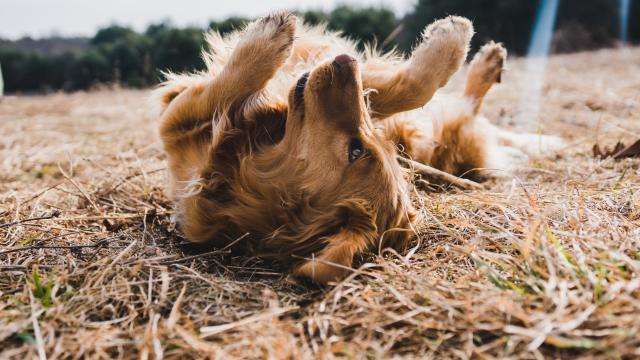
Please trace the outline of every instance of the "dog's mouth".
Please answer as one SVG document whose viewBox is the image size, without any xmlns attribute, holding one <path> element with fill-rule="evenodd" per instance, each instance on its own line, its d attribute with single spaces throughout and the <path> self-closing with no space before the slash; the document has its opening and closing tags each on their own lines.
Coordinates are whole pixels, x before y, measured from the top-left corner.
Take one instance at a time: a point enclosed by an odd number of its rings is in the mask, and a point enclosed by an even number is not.
<svg viewBox="0 0 640 360">
<path fill-rule="evenodd" d="M 344 88 L 347 83 L 351 83 L 356 84 L 357 63 L 355 58 L 345 54 L 335 56 L 332 62 L 320 66 L 313 71 L 304 73 L 297 81 L 294 90 L 294 95 L 293 99 L 296 109 L 304 110 L 305 90 L 310 82 L 313 88 L 319 92 L 328 87 L 333 87 L 339 89 Z"/>
<path fill-rule="evenodd" d="M 332 63 L 332 65 L 339 67 L 352 63 L 357 61 L 352 57 L 348 55 L 344 54 L 337 56 Z"/>
<path fill-rule="evenodd" d="M 333 61 L 322 66 L 312 73 L 312 82 L 315 88 L 319 90 L 329 87 L 340 89 L 347 91 L 351 91 L 360 86 L 360 73 L 358 63 L 354 57 L 344 54 L 335 57 Z"/>
<path fill-rule="evenodd" d="M 366 108 L 363 99 L 362 83 L 358 63 L 353 57 L 343 54 L 317 67 L 309 73 L 305 73 L 298 79 L 292 92 L 292 107 L 302 118 L 306 118 L 308 113 L 312 113 L 314 119 L 330 123 L 339 124 L 355 130 L 365 114 Z"/>
</svg>

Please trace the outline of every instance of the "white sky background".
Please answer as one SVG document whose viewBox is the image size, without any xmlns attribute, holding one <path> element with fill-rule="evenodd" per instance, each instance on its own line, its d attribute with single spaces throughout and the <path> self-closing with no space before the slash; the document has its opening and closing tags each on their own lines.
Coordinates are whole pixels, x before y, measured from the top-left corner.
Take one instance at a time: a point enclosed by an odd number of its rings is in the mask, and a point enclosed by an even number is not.
<svg viewBox="0 0 640 360">
<path fill-rule="evenodd" d="M 256 17 L 278 9 L 320 9 L 329 10 L 340 4 L 361 5 L 384 5 L 401 15 L 411 9 L 415 0 L 281 0 L 275 1 L 255 0 L 47 0 L 0 0 L 0 38 L 15 39 L 26 35 L 37 38 L 51 35 L 76 36 L 90 36 L 100 27 L 115 23 L 132 27 L 139 31 L 144 29 L 151 23 L 168 20 L 177 26 L 193 25 L 203 27 L 211 20 L 224 18 L 230 15 L 243 15 L 249 17 Z"/>
</svg>

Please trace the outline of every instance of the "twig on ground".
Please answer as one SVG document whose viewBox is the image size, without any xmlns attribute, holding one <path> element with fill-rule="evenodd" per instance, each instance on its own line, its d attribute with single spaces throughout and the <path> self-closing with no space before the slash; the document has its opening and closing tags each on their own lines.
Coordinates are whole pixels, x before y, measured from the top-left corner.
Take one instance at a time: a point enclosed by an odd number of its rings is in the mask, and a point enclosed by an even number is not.
<svg viewBox="0 0 640 360">
<path fill-rule="evenodd" d="M 200 328 L 201 337 L 203 338 L 227 331 L 240 326 L 248 325 L 252 323 L 257 322 L 271 318 L 276 316 L 280 316 L 288 312 L 294 311 L 300 308 L 297 306 L 291 306 L 291 307 L 271 309 L 265 312 L 257 314 L 247 317 L 235 322 L 220 325 L 212 326 L 206 326 Z"/>
<path fill-rule="evenodd" d="M 136 214 L 113 214 L 98 216 L 78 216 L 74 217 L 58 218 L 57 221 L 62 222 L 75 222 L 92 221 L 108 219 L 113 219 L 120 220 L 125 219 L 140 218 L 144 218 L 144 213 L 138 213 Z M 156 216 L 165 215 L 170 214 L 170 212 L 164 212 L 156 212 Z"/>
<path fill-rule="evenodd" d="M 434 168 L 398 155 L 398 160 L 400 164 L 411 169 L 416 173 L 429 182 L 432 182 L 438 184 L 443 184 L 452 185 L 465 190 L 477 190 L 484 189 L 484 186 L 476 182 L 470 180 L 457 177 L 453 175 Z"/>
<path fill-rule="evenodd" d="M 207 257 L 212 255 L 227 254 L 231 253 L 230 248 L 245 238 L 250 234 L 246 233 L 239 237 L 224 247 L 223 248 L 208 252 L 185 257 L 179 259 L 162 261 L 158 264 L 165 265 L 187 262 L 188 261 L 199 258 Z"/>
<path fill-rule="evenodd" d="M 164 265 L 168 265 L 172 264 L 188 262 L 188 261 L 200 258 L 208 257 L 208 256 L 225 254 L 229 254 L 232 252 L 229 250 L 216 250 L 204 253 L 185 257 L 178 259 L 174 259 L 170 260 L 160 261 L 159 264 Z"/>
<path fill-rule="evenodd" d="M 62 182 L 58 182 L 58 183 L 48 187 L 34 195 L 27 199 L 20 202 L 20 205 L 22 205 L 31 201 L 39 197 L 48 192 L 48 191 L 56 188 L 62 184 Z"/>
<path fill-rule="evenodd" d="M 31 267 L 28 267 L 24 265 L 0 265 L 0 272 L 20 271 L 24 272 L 29 271 L 31 271 Z M 45 270 L 53 269 L 55 267 L 52 265 L 43 265 L 39 264 L 37 268 Z"/>
<path fill-rule="evenodd" d="M 0 228 L 3 228 L 12 226 L 27 222 L 35 221 L 40 220 L 46 220 L 58 217 L 60 215 L 60 211 L 55 210 L 57 211 L 52 212 L 51 214 L 39 217 L 29 218 L 12 222 L 3 224 L 0 224 Z"/>
<path fill-rule="evenodd" d="M 91 205 L 95 210 L 97 213 L 101 213 L 100 209 L 98 208 L 96 204 L 89 196 L 79 184 L 74 180 L 63 170 L 61 166 L 58 166 L 60 173 L 79 191 L 80 191 L 85 198 Z"/>
<path fill-rule="evenodd" d="M 119 237 L 116 236 L 114 237 L 110 237 L 101 239 L 97 242 L 93 244 L 87 245 L 60 245 L 56 246 L 38 245 L 22 247 L 23 248 L 12 249 L 0 252 L 0 255 L 4 255 L 23 251 L 45 249 L 71 249 L 71 250 L 83 248 L 93 248 L 100 247 L 107 243 L 108 241 Z"/>
</svg>

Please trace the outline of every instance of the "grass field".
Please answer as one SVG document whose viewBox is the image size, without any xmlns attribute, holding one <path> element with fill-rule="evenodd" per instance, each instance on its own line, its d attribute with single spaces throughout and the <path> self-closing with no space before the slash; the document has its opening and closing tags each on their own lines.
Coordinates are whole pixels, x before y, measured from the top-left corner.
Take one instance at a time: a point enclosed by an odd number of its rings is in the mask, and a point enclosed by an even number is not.
<svg viewBox="0 0 640 360">
<path fill-rule="evenodd" d="M 640 358 L 640 159 L 593 159 L 590 148 L 596 143 L 612 146 L 620 139 L 628 144 L 640 138 L 640 48 L 627 51 L 615 50 L 552 57 L 541 112 L 543 132 L 563 136 L 569 145 L 561 151 L 532 162 L 512 177 L 490 183 L 486 191 L 429 193 L 416 192 L 414 198 L 421 216 L 415 250 L 405 254 L 386 252 L 359 259 L 360 268 L 340 284 L 325 288 L 296 283 L 281 273 L 277 265 L 254 258 L 231 257 L 225 249 L 196 249 L 179 236 L 171 219 L 172 205 L 162 191 L 166 177 L 163 153 L 156 134 L 158 123 L 147 101 L 148 91 L 109 89 L 85 93 L 3 98 L 0 102 L 0 358 L 23 359 L 46 355 L 50 358 L 324 358 L 333 356 L 351 358 L 505 358 L 581 357 L 588 358 Z M 490 93 L 484 112 L 494 122 L 514 129 L 524 64 L 515 59 L 500 84 Z M 449 88 L 460 88 L 459 78 Z"/>
</svg>

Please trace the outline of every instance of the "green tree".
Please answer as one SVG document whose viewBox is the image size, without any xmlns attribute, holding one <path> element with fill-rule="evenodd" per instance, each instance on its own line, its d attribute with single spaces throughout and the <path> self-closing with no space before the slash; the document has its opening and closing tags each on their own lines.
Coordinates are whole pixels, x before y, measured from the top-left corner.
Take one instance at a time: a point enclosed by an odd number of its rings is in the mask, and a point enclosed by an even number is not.
<svg viewBox="0 0 640 360">
<path fill-rule="evenodd" d="M 636 43 L 640 42 L 640 1 L 636 0 L 631 2 L 630 14 L 629 23 L 629 29 L 628 27 L 629 35 L 629 40 Z"/>
<path fill-rule="evenodd" d="M 27 70 L 27 54 L 24 53 L 17 50 L 9 49 L 0 49 L 0 62 L 3 67 L 5 87 L 7 92 L 27 90 L 27 83 L 30 82 L 27 78 L 28 73 Z"/>
<path fill-rule="evenodd" d="M 0 65 L 0 96 L 1 98 L 4 94 L 4 81 L 3 76 L 1 62 Z"/>
<path fill-rule="evenodd" d="M 383 7 L 353 7 L 345 5 L 337 6 L 330 14 L 320 10 L 310 10 L 299 13 L 304 22 L 310 25 L 316 25 L 325 23 L 330 30 L 339 31 L 348 37 L 359 42 L 361 47 L 365 43 L 376 43 L 380 46 L 391 35 L 399 24 L 393 11 Z"/>
<path fill-rule="evenodd" d="M 474 23 L 476 34 L 473 41 L 473 47 L 476 48 L 489 40 L 503 42 L 512 54 L 526 54 L 531 38 L 541 0 L 418 0 L 414 9 L 404 20 L 406 28 L 401 41 L 402 48 L 409 49 L 414 44 L 420 31 L 432 21 L 450 15 L 460 15 L 470 18 Z M 612 0 L 561 0 L 557 15 L 553 50 L 557 52 L 575 51 L 612 45 L 618 38 L 618 25 L 620 21 L 618 11 L 619 2 Z M 639 1 L 635 1 L 636 14 L 639 13 Z M 630 37 L 634 37 L 634 31 L 630 31 Z M 640 32 L 640 27 L 636 32 Z"/>
<path fill-rule="evenodd" d="M 71 88 L 76 90 L 79 89 L 86 89 L 95 84 L 109 82 L 113 81 L 113 73 L 110 67 L 109 62 L 103 53 L 96 49 L 90 49 L 77 58 L 70 75 L 71 81 Z"/>
<path fill-rule="evenodd" d="M 97 83 L 119 82 L 125 86 L 142 87 L 157 83 L 159 71 L 169 70 L 178 72 L 196 70 L 205 67 L 199 55 L 204 42 L 201 28 L 176 28 L 167 22 L 150 25 L 142 35 L 127 27 L 113 25 L 100 29 L 88 42 L 88 48 L 75 47 L 71 50 L 38 49 L 37 41 L 26 39 L 16 42 L 0 40 L 0 55 L 6 92 L 86 89 Z M 332 11 L 310 10 L 298 13 L 307 24 L 326 23 L 329 28 L 361 42 L 375 42 L 388 48 L 397 45 L 406 52 L 415 44 L 424 28 L 434 20 L 453 14 L 465 16 L 473 20 L 476 32 L 473 42 L 474 49 L 489 40 L 502 41 L 512 54 L 525 54 L 528 48 L 537 10 L 542 0 L 416 0 L 415 9 L 399 21 L 391 10 L 384 8 L 339 6 Z M 575 51 L 614 45 L 619 37 L 619 2 L 612 0 L 560 0 L 553 50 L 557 52 Z M 209 23 L 209 27 L 224 34 L 245 26 L 251 20 L 237 16 Z M 635 21 L 640 13 L 640 0 L 631 1 L 629 39 L 633 42 L 640 41 L 640 22 Z M 50 46 L 61 40 L 47 41 Z"/>
<path fill-rule="evenodd" d="M 325 12 L 321 10 L 307 10 L 309 11 L 299 12 L 298 15 L 303 19 L 304 23 L 311 25 L 316 25 L 329 22 L 329 15 Z"/>
<path fill-rule="evenodd" d="M 561 0 L 559 7 L 555 38 L 554 41 L 554 52 L 570 52 L 611 46 L 619 39 L 619 0 Z"/>
<path fill-rule="evenodd" d="M 243 17 L 236 16 L 232 16 L 228 18 L 221 21 L 211 21 L 209 25 L 209 29 L 215 30 L 221 33 L 221 34 L 225 34 L 242 28 L 251 21 L 250 19 Z"/>
<path fill-rule="evenodd" d="M 473 21 L 476 32 L 473 42 L 473 47 L 476 48 L 487 41 L 492 40 L 503 42 L 510 51 L 516 53 L 525 53 L 527 49 L 532 30 L 539 1 L 529 0 L 418 0 L 414 11 L 405 18 L 406 28 L 401 41 L 402 48 L 409 49 L 414 46 L 424 28 L 434 20 L 451 15 L 465 16 Z"/>
<path fill-rule="evenodd" d="M 397 24 L 395 14 L 390 10 L 386 8 L 369 7 L 361 8 L 355 8 L 343 5 L 337 7 L 330 13 L 329 20 L 329 27 L 335 30 L 339 30 L 351 38 L 365 42 L 374 42 L 382 43 L 392 33 Z"/>
<path fill-rule="evenodd" d="M 96 46 L 104 44 L 113 43 L 123 38 L 132 37 L 138 35 L 132 29 L 124 27 L 117 25 L 112 25 L 107 27 L 99 29 L 93 37 L 90 42 L 92 45 Z"/>
<path fill-rule="evenodd" d="M 167 24 L 157 24 L 149 27 L 145 34 L 149 38 L 151 46 L 151 63 L 156 70 L 168 70 L 176 72 L 180 72 L 198 70 L 203 68 L 204 64 L 201 59 L 200 53 L 204 43 L 204 37 L 201 29 L 191 27 L 182 29 L 174 28 Z M 157 80 L 159 74 L 154 74 L 154 79 Z"/>
<path fill-rule="evenodd" d="M 115 25 L 100 29 L 90 42 L 93 48 L 97 50 L 106 60 L 111 71 L 107 81 L 121 83 L 126 86 L 130 86 L 137 87 L 150 85 L 154 82 L 153 69 L 151 62 L 151 41 L 145 36 L 137 33 L 130 29 Z"/>
</svg>

